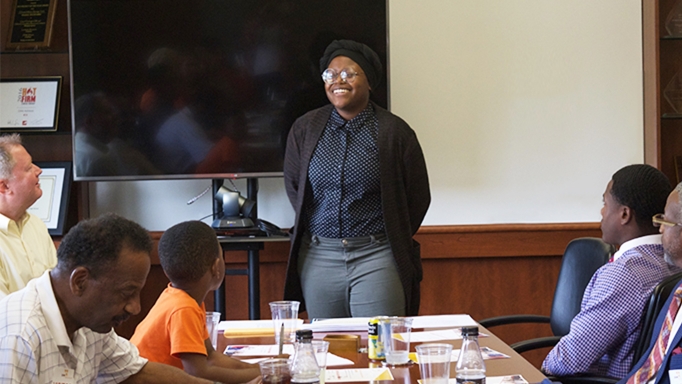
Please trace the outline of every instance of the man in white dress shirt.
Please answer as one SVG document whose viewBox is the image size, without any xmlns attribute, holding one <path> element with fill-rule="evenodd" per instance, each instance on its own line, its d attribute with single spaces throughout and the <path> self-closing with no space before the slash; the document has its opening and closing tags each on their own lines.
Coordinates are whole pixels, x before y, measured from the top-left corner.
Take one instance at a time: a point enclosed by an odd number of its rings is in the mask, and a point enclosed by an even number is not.
<svg viewBox="0 0 682 384">
<path fill-rule="evenodd" d="M 54 243 L 41 219 L 27 212 L 28 208 L 34 204 L 43 194 L 38 180 L 42 170 L 32 163 L 32 158 L 22 145 L 18 134 L 0 136 L 0 299 L 10 293 L 21 289 L 31 280 L 56 265 L 57 261 Z"/>
</svg>

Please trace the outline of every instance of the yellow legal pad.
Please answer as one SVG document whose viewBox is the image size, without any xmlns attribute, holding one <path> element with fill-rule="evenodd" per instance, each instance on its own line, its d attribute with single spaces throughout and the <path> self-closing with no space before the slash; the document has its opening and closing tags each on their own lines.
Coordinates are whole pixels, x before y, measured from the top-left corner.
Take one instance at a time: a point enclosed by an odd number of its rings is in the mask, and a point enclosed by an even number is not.
<svg viewBox="0 0 682 384">
<path fill-rule="evenodd" d="M 225 337 L 246 336 L 274 336 L 274 325 L 272 320 L 239 320 L 235 321 L 223 321 L 219 323 L 218 330 L 222 330 Z M 296 324 L 296 328 L 299 328 L 303 323 L 303 319 L 297 319 Z"/>
</svg>

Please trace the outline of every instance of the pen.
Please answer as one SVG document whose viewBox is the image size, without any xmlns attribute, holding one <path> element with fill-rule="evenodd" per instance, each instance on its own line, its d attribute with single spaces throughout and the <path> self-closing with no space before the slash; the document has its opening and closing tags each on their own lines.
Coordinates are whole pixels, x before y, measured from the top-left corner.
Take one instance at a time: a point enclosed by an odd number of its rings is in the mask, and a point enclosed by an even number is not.
<svg viewBox="0 0 682 384">
<path fill-rule="evenodd" d="M 282 355 L 283 351 L 284 330 L 284 323 L 282 323 L 281 326 L 279 344 L 279 355 Z"/>
</svg>

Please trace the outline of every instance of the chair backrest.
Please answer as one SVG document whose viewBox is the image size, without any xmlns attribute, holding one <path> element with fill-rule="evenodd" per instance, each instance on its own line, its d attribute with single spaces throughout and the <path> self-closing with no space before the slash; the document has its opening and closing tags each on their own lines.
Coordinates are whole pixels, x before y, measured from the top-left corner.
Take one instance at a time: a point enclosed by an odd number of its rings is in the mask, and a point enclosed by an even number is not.
<svg viewBox="0 0 682 384">
<path fill-rule="evenodd" d="M 638 362 L 644 352 L 648 349 L 652 336 L 655 322 L 663 306 L 676 286 L 682 278 L 682 272 L 668 277 L 660 282 L 653 290 L 644 312 L 642 331 L 634 346 L 635 349 L 634 354 L 633 365 Z"/>
<path fill-rule="evenodd" d="M 552 331 L 555 336 L 563 336 L 569 333 L 571 320 L 578 314 L 585 289 L 596 270 L 607 263 L 614 250 L 613 246 L 605 243 L 600 238 L 585 237 L 574 239 L 568 244 L 564 253 L 553 300 L 550 318 L 550 323 Z"/>
</svg>

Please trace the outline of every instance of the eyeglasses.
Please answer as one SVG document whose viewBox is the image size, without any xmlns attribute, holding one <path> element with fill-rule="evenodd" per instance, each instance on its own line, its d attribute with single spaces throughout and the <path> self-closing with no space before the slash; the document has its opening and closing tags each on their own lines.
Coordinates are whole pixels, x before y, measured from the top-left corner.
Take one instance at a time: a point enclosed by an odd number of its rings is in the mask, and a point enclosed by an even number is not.
<svg viewBox="0 0 682 384">
<path fill-rule="evenodd" d="M 682 224 L 666 220 L 663 218 L 663 214 L 657 214 L 652 217 L 652 222 L 655 227 L 665 226 L 672 227 L 678 226 L 682 226 Z"/>
<path fill-rule="evenodd" d="M 338 73 L 334 70 L 329 68 L 323 72 L 321 76 L 324 82 L 330 85 L 335 83 L 340 76 L 342 81 L 349 83 L 353 83 L 357 75 L 361 74 L 357 72 L 351 72 L 345 69 Z"/>
</svg>

